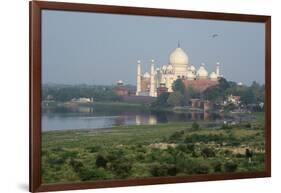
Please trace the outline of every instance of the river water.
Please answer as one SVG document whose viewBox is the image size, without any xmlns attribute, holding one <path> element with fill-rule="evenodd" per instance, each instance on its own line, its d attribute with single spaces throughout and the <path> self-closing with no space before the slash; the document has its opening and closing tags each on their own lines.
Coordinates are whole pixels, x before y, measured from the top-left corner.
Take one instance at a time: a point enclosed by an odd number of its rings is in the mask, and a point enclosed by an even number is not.
<svg viewBox="0 0 281 193">
<path fill-rule="evenodd" d="M 83 129 L 112 128 L 111 127 L 123 125 L 131 125 L 152 124 L 174 122 L 190 122 L 202 120 L 208 121 L 212 121 L 215 123 L 220 123 L 226 119 L 220 115 L 216 114 L 192 112 L 186 113 L 162 112 L 146 112 L 138 111 L 106 112 L 100 112 L 96 111 L 91 107 L 85 107 L 67 108 L 63 108 L 43 109 L 42 116 L 42 131 L 62 130 Z"/>
</svg>

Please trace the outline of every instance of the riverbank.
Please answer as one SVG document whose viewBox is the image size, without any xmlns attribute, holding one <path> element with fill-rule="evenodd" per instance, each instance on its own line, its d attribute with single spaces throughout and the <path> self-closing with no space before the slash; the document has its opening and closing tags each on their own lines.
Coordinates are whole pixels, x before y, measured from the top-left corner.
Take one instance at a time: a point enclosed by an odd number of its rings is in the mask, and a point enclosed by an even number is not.
<svg viewBox="0 0 281 193">
<path fill-rule="evenodd" d="M 264 170 L 264 130 L 259 127 L 249 127 L 247 123 L 226 127 L 220 127 L 206 128 L 207 122 L 198 122 L 198 127 L 194 127 L 194 123 L 169 123 L 153 125 L 142 125 L 120 126 L 106 129 L 84 130 L 58 131 L 42 132 L 42 155 L 43 183 L 93 181 L 97 180 L 150 177 L 157 176 L 168 176 L 183 175 L 206 174 L 230 172 L 259 171 Z M 245 154 L 246 149 L 253 151 L 253 156 L 250 163 Z M 257 119 L 251 125 L 258 125 L 262 124 L 261 119 Z"/>
<path fill-rule="evenodd" d="M 142 111 L 163 112 L 173 112 L 177 113 L 194 112 L 203 112 L 203 109 L 197 108 L 192 108 L 187 106 L 181 107 L 182 106 L 172 107 L 155 107 L 148 105 L 150 104 L 134 103 L 130 102 L 114 101 L 98 101 L 85 103 L 71 102 L 58 102 L 53 101 L 49 102 L 43 102 L 42 105 L 43 109 L 54 108 L 63 107 L 68 108 L 87 107 L 91 107 L 95 109 L 97 111 L 120 111 L 125 110 Z"/>
</svg>

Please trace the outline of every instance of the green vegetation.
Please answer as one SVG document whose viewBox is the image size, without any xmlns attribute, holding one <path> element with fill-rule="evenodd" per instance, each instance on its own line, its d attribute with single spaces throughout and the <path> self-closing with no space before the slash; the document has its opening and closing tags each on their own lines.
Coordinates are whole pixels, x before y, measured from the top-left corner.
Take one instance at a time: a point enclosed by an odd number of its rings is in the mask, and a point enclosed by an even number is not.
<svg viewBox="0 0 281 193">
<path fill-rule="evenodd" d="M 181 79 L 177 79 L 172 85 L 173 93 L 163 93 L 157 97 L 156 101 L 151 105 L 152 108 L 157 109 L 179 106 L 184 106 L 188 105 L 191 98 L 198 98 L 211 101 L 218 104 L 226 100 L 229 95 L 240 96 L 241 105 L 247 106 L 248 105 L 253 105 L 250 108 L 251 111 L 263 111 L 262 107 L 259 106 L 259 104 L 264 102 L 264 92 L 265 90 L 264 85 L 260 85 L 254 81 L 251 86 L 242 85 L 238 85 L 237 83 L 221 78 L 218 85 L 207 88 L 204 92 L 200 93 L 201 92 L 196 91 L 191 87 L 186 88 Z M 233 104 L 229 104 L 228 106 L 224 107 L 226 111 L 230 111 L 238 108 Z"/>
<path fill-rule="evenodd" d="M 264 113 L 254 113 L 256 119 L 249 125 L 246 121 L 236 125 L 228 125 L 216 126 L 211 128 L 206 126 L 209 122 L 179 123 L 170 123 L 153 125 L 121 126 L 105 129 L 57 131 L 43 132 L 42 137 L 42 175 L 43 183 L 51 183 L 74 182 L 114 179 L 140 178 L 158 176 L 176 176 L 200 174 L 207 174 L 233 172 L 260 171 L 264 171 L 264 132 L 263 128 L 264 120 Z"/>
<path fill-rule="evenodd" d="M 176 91 L 174 92 L 172 92 L 169 96 L 167 100 L 167 104 L 170 106 L 174 107 L 175 106 L 182 106 L 184 103 L 184 97 L 180 92 Z"/>
<path fill-rule="evenodd" d="M 173 82 L 172 88 L 174 92 L 170 93 L 166 92 L 167 93 L 161 93 L 161 95 L 157 97 L 156 101 L 151 104 L 152 109 L 163 110 L 163 108 L 167 110 L 168 107 L 184 106 L 188 105 L 189 99 L 199 97 L 200 94 L 197 92 L 191 87 L 189 87 L 186 89 L 181 79 L 178 79 Z"/>
<path fill-rule="evenodd" d="M 225 100 L 227 96 L 231 95 L 240 96 L 240 101 L 241 99 L 242 104 L 246 105 L 251 104 L 257 104 L 261 102 L 264 102 L 264 95 L 265 89 L 264 85 L 260 85 L 256 82 L 254 81 L 251 86 L 242 85 L 237 85 L 237 83 L 230 81 L 225 80 L 227 79 L 221 78 L 218 85 L 211 87 L 210 87 L 204 91 L 202 96 L 206 99 L 212 101 L 216 101 Z"/>
<path fill-rule="evenodd" d="M 181 79 L 178 79 L 174 81 L 172 85 L 172 87 L 173 91 L 178 92 L 182 95 L 184 95 L 186 91 L 185 89 L 185 85 L 183 83 Z"/>
<path fill-rule="evenodd" d="M 116 95 L 115 88 L 115 86 L 100 86 L 80 85 L 43 85 L 42 99 L 45 100 L 49 98 L 51 98 L 59 102 L 64 102 L 69 101 L 74 98 L 86 97 L 87 98 L 94 98 L 95 101 L 120 101 L 120 97 Z"/>
</svg>

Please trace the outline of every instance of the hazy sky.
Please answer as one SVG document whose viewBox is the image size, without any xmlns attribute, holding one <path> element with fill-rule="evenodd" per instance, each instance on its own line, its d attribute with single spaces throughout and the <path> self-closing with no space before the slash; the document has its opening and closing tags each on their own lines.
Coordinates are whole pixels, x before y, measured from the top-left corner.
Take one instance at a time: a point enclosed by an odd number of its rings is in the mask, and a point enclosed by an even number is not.
<svg viewBox="0 0 281 193">
<path fill-rule="evenodd" d="M 188 19 L 161 17 L 139 16 L 61 11 L 44 10 L 42 16 L 42 69 L 43 83 L 55 83 L 78 84 L 84 83 L 91 84 L 101 84 L 106 85 L 115 84 L 117 80 L 122 80 L 128 84 L 136 84 L 136 61 L 141 60 L 143 72 L 149 70 L 151 59 L 155 59 L 156 66 L 161 66 L 169 62 L 169 55 L 177 46 L 177 41 L 189 56 L 189 63 L 194 64 L 197 69 L 202 61 L 209 72 L 214 71 L 217 60 L 221 63 L 221 72 L 227 80 L 231 80 L 248 84 L 255 80 L 260 83 L 264 83 L 265 47 L 265 25 L 261 23 L 238 22 Z M 216 37 L 212 39 L 212 34 L 220 34 Z"/>
</svg>

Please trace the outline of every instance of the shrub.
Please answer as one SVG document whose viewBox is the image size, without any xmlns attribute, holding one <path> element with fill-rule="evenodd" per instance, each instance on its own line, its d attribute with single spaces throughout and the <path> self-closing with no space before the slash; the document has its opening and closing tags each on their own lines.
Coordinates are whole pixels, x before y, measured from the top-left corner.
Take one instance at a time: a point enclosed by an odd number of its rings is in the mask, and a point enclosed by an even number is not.
<svg viewBox="0 0 281 193">
<path fill-rule="evenodd" d="M 224 164 L 225 173 L 226 172 L 235 172 L 237 169 L 238 165 L 235 163 L 231 161 L 227 162 Z"/>
<path fill-rule="evenodd" d="M 179 144 L 176 148 L 176 150 L 186 153 L 193 153 L 195 149 L 195 145 L 193 144 Z"/>
<path fill-rule="evenodd" d="M 101 155 L 97 155 L 96 162 L 95 162 L 97 167 L 101 167 L 105 168 L 107 164 L 108 160 L 103 156 Z"/>
<path fill-rule="evenodd" d="M 221 134 L 218 135 L 214 134 L 202 135 L 204 134 L 200 135 L 196 134 L 191 134 L 193 135 L 187 135 L 184 141 L 186 143 L 203 142 L 208 142 L 213 141 L 219 143 L 221 143 L 227 138 L 225 137 Z"/>
<path fill-rule="evenodd" d="M 52 148 L 51 151 L 54 152 L 63 152 L 64 151 L 63 148 L 59 147 L 54 147 L 56 148 Z"/>
<path fill-rule="evenodd" d="M 189 163 L 187 162 L 189 162 L 188 158 L 184 155 L 180 155 L 182 156 L 178 156 L 175 161 L 175 166 L 177 170 L 177 172 L 182 173 L 189 168 Z"/>
<path fill-rule="evenodd" d="M 80 161 L 74 160 L 76 159 L 71 159 L 69 163 L 69 164 L 73 169 L 76 173 L 80 173 L 82 168 L 84 167 L 82 162 Z"/>
<path fill-rule="evenodd" d="M 198 174 L 205 174 L 209 173 L 210 169 L 209 165 L 205 164 L 201 163 L 203 164 L 198 164 L 197 166 L 193 168 L 193 173 Z"/>
<path fill-rule="evenodd" d="M 61 157 L 59 154 L 55 154 L 51 153 L 50 155 L 49 153 L 48 159 L 48 163 L 49 163 L 51 167 L 56 167 L 56 168 L 63 164 L 65 162 L 65 158 Z"/>
<path fill-rule="evenodd" d="M 138 152 L 136 155 L 136 159 L 141 161 L 145 159 L 145 154 L 143 153 Z"/>
<path fill-rule="evenodd" d="M 109 151 L 107 156 L 107 160 L 110 162 L 117 160 L 121 157 L 123 157 L 125 154 L 124 150 L 120 149 L 114 149 Z"/>
<path fill-rule="evenodd" d="M 200 129 L 200 127 L 198 123 L 197 122 L 193 122 L 191 128 L 193 129 L 191 130 L 196 130 Z"/>
<path fill-rule="evenodd" d="M 126 178 L 124 177 L 130 176 L 132 167 L 132 160 L 130 160 L 134 158 L 130 157 L 127 157 L 125 156 L 123 151 L 120 151 L 123 153 L 119 155 L 117 159 L 111 159 L 110 163 L 108 163 L 108 168 L 119 177 L 122 178 Z"/>
<path fill-rule="evenodd" d="M 226 156 L 230 156 L 232 153 L 233 152 L 227 149 L 223 151 L 224 155 Z"/>
<path fill-rule="evenodd" d="M 180 151 L 187 153 L 189 152 L 186 145 L 182 144 L 178 144 L 180 145 L 176 146 L 176 148 L 179 152 Z"/>
<path fill-rule="evenodd" d="M 97 145 L 93 146 L 86 148 L 88 149 L 90 153 L 94 153 L 100 151 L 101 150 L 101 146 Z"/>
<path fill-rule="evenodd" d="M 61 156 L 61 158 L 65 160 L 68 159 L 72 158 L 76 158 L 78 153 L 77 151 L 65 151 L 63 152 L 62 152 L 60 156 Z"/>
<path fill-rule="evenodd" d="M 232 129 L 232 126 L 228 124 L 223 124 L 221 127 L 221 129 L 226 130 Z"/>
<path fill-rule="evenodd" d="M 177 167 L 176 169 L 175 165 L 171 164 L 165 164 L 155 163 L 150 166 L 150 172 L 152 176 L 175 176 L 177 173 Z"/>
<path fill-rule="evenodd" d="M 130 161 L 126 160 L 120 160 L 120 161 L 112 163 L 112 171 L 118 176 L 122 178 L 124 178 L 128 176 L 130 176 L 130 174 L 132 167 L 132 163 Z"/>
<path fill-rule="evenodd" d="M 79 176 L 81 180 L 81 181 L 100 180 L 105 179 L 109 179 L 111 176 L 102 168 L 84 168 L 79 172 Z"/>
<path fill-rule="evenodd" d="M 209 148 L 204 148 L 203 150 L 202 148 L 201 155 L 206 158 L 207 157 L 215 157 L 216 154 L 215 153 L 213 149 Z"/>
<path fill-rule="evenodd" d="M 187 144 L 186 147 L 187 148 L 189 152 L 193 153 L 195 150 L 195 145 L 193 144 Z"/>
<path fill-rule="evenodd" d="M 172 134 L 169 138 L 170 141 L 176 141 L 181 140 L 184 134 L 184 133 L 183 129 L 182 131 L 177 131 Z"/>
<path fill-rule="evenodd" d="M 220 162 L 216 162 L 215 164 L 214 162 L 213 169 L 214 167 L 214 172 L 221 172 L 222 170 L 222 164 Z"/>
</svg>

